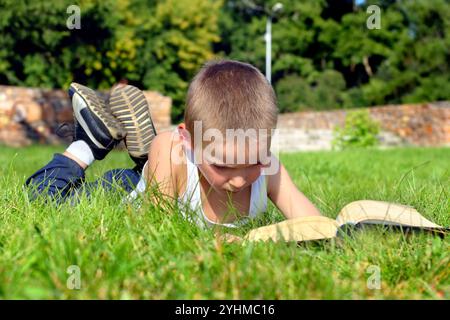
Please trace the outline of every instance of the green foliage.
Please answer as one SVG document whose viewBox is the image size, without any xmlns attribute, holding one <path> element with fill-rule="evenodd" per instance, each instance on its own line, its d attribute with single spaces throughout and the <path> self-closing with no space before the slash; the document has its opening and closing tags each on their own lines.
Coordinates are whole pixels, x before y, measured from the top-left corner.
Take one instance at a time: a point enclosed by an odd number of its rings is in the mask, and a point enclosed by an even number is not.
<svg viewBox="0 0 450 320">
<path fill-rule="evenodd" d="M 217 29 L 219 9 L 222 5 L 221 1 L 199 0 L 169 0 L 156 3 L 156 7 L 148 11 L 148 18 L 139 31 L 139 37 L 143 38 L 144 44 L 139 52 L 139 59 L 137 63 L 142 73 L 142 80 L 144 87 L 159 91 L 172 97 L 174 104 L 172 115 L 174 119 L 180 119 L 184 110 L 184 99 L 189 82 L 201 65 L 214 57 L 212 50 L 212 44 L 220 40 Z"/>
<path fill-rule="evenodd" d="M 339 149 L 357 148 L 374 146 L 378 144 L 377 134 L 379 133 L 380 127 L 378 123 L 370 118 L 370 113 L 366 110 L 360 110 L 356 111 L 352 111 L 347 114 L 344 127 L 336 127 L 334 133 L 335 137 L 333 141 L 333 146 Z"/>
<path fill-rule="evenodd" d="M 185 94 L 189 81 L 204 62 L 217 56 L 221 56 L 246 61 L 265 71 L 265 29 L 267 16 L 262 9 L 269 10 L 278 0 L 168 0 L 81 0 L 78 4 L 81 10 L 81 30 L 70 30 L 66 27 L 67 7 L 73 3 L 68 0 L 53 1 L 35 0 L 0 0 L 0 84 L 47 87 L 67 87 L 71 80 L 104 89 L 123 79 L 144 89 L 158 90 L 174 100 L 173 120 L 180 121 L 183 111 Z M 450 99 L 450 5 L 447 0 L 385 1 L 366 0 L 360 6 L 346 0 L 283 0 L 284 10 L 273 17 L 272 68 L 272 82 L 279 96 L 281 111 L 346 108 L 385 104 Z M 381 7 L 381 29 L 368 30 L 366 7 L 375 3 Z"/>
<path fill-rule="evenodd" d="M 47 87 L 66 87 L 73 81 L 84 83 L 95 88 L 106 89 L 124 78 L 144 89 L 157 90 L 172 97 L 174 102 L 174 116 L 178 120 L 183 110 L 184 95 L 189 81 L 199 67 L 207 60 L 213 58 L 212 43 L 219 41 L 217 33 L 217 14 L 223 2 L 207 0 L 186 0 L 157 2 L 145 0 L 83 0 L 77 4 L 81 10 L 81 29 L 69 30 L 65 24 L 69 15 L 66 11 L 67 7 L 73 3 L 69 0 L 51 1 L 0 0 L 0 66 L 0 82 L 15 85 Z"/>
<path fill-rule="evenodd" d="M 307 107 L 312 105 L 311 102 L 315 99 L 311 93 L 309 85 L 306 80 L 297 76 L 289 75 L 277 82 L 276 87 L 276 91 L 278 99 L 278 104 L 281 112 L 292 112 L 299 111 L 307 109 Z"/>
<path fill-rule="evenodd" d="M 285 0 L 283 12 L 273 20 L 273 82 L 280 97 L 280 111 L 292 111 L 305 109 L 346 108 L 405 102 L 418 102 L 450 99 L 448 87 L 450 80 L 449 64 L 450 58 L 450 6 L 447 0 L 387 1 L 366 1 L 361 5 L 353 6 L 351 2 L 340 0 L 319 1 L 299 0 Z M 227 43 L 219 47 L 224 53 L 234 58 L 249 61 L 264 70 L 265 43 L 264 39 L 266 15 L 245 5 L 246 1 L 227 1 L 232 4 L 223 8 L 223 16 L 228 16 L 221 25 L 221 36 Z M 373 3 L 381 6 L 381 29 L 369 30 L 366 26 L 367 15 L 366 8 Z M 322 80 L 330 86 L 320 86 L 321 75 L 331 70 L 340 74 L 340 79 L 331 82 Z M 261 1 L 251 1 L 261 7 L 271 8 L 276 1 Z"/>
<path fill-rule="evenodd" d="M 345 92 L 342 91 L 345 89 L 345 81 L 339 72 L 332 70 L 327 70 L 317 75 L 316 80 L 310 84 L 306 79 L 293 75 L 289 75 L 279 80 L 276 85 L 276 90 L 278 98 L 280 110 L 282 112 L 288 112 L 306 110 L 315 110 L 334 109 L 341 108 L 346 98 Z"/>
<path fill-rule="evenodd" d="M 66 0 L 53 2 L 43 1 L 18 1 L 2 0 L 0 15 L 0 31 L 2 35 L 0 55 L 5 61 L 0 65 L 0 81 L 15 85 L 47 87 L 67 87 L 71 81 L 77 81 L 99 88 L 106 88 L 124 77 L 131 79 L 136 78 L 134 62 L 136 55 L 136 49 L 140 44 L 140 39 L 134 39 L 134 31 L 136 27 L 136 21 L 130 17 L 129 9 L 130 1 L 126 0 L 109 0 L 105 1 L 93 0 L 80 1 L 79 5 L 81 9 L 81 29 L 69 30 L 66 25 L 66 21 L 69 16 L 66 10 L 73 2 Z"/>
</svg>

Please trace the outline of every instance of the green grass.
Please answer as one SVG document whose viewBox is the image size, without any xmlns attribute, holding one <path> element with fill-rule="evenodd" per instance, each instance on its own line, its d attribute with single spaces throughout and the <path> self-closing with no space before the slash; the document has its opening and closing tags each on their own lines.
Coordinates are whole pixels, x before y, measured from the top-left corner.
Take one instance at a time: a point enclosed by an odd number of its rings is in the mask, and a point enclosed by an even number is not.
<svg viewBox="0 0 450 320">
<path fill-rule="evenodd" d="M 140 207 L 132 204 L 122 204 L 120 195 L 108 195 L 99 190 L 91 200 L 84 199 L 76 206 L 65 204 L 58 206 L 40 201 L 30 203 L 22 186 L 25 178 L 49 160 L 52 153 L 62 151 L 62 147 L 36 146 L 24 149 L 0 148 L 0 196 L 0 298 L 125 299 L 130 298 L 173 299 L 360 299 L 407 298 L 450 299 L 450 278 L 449 240 L 424 234 L 404 235 L 375 228 L 358 234 L 351 238 L 300 246 L 282 243 L 254 243 L 245 245 L 220 243 L 211 231 L 200 230 L 183 220 L 177 212 L 169 212 L 144 201 Z M 346 203 L 359 199 L 377 199 L 412 205 L 426 217 L 441 225 L 450 226 L 449 180 L 450 172 L 450 148 L 432 149 L 411 148 L 405 149 L 286 154 L 281 157 L 296 183 L 326 216 L 334 217 Z M 104 161 L 95 164 L 88 172 L 88 178 L 93 179 L 107 169 L 131 166 L 126 153 L 115 152 Z M 81 290 L 69 290 L 66 284 L 68 277 L 67 268 L 72 265 L 79 266 L 81 273 Z M 381 290 L 367 289 L 370 266 L 380 267 Z M 271 207 L 266 217 L 255 225 L 282 220 L 280 214 Z"/>
</svg>

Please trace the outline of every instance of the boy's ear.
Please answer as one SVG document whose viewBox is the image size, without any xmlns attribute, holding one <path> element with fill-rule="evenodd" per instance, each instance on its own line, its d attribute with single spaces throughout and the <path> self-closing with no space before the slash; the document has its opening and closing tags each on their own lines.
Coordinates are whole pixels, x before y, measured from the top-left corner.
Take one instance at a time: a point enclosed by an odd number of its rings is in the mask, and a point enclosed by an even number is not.
<svg viewBox="0 0 450 320">
<path fill-rule="evenodd" d="M 190 133 L 186 130 L 186 126 L 185 123 L 180 123 L 177 127 L 178 132 L 181 138 L 185 141 L 190 141 Z"/>
</svg>

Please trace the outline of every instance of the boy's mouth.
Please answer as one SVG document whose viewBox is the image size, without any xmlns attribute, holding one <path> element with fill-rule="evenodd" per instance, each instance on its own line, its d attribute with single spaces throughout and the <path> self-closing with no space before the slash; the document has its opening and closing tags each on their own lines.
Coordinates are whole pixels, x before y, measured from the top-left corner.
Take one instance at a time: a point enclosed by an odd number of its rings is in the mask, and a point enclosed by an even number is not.
<svg viewBox="0 0 450 320">
<path fill-rule="evenodd" d="M 235 188 L 231 186 L 228 186 L 226 189 L 226 191 L 233 192 L 231 193 L 236 193 L 240 192 L 243 188 Z"/>
</svg>

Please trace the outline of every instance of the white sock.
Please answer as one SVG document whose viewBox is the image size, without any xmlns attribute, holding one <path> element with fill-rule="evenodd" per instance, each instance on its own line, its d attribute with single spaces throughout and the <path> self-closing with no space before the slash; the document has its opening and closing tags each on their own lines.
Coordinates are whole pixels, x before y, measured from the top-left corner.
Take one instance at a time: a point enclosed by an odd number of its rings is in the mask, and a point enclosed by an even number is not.
<svg viewBox="0 0 450 320">
<path fill-rule="evenodd" d="M 65 151 L 71 154 L 80 160 L 88 166 L 92 164 L 95 159 L 91 149 L 90 148 L 86 142 L 82 140 L 73 141 L 70 145 Z"/>
</svg>

